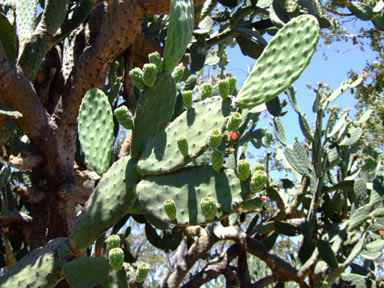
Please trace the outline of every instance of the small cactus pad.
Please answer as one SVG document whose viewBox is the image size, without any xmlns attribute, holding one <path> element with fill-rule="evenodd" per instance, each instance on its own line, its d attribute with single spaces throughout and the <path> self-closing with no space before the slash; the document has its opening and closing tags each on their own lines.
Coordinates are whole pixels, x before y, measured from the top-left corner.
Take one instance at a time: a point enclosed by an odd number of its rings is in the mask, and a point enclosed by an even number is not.
<svg viewBox="0 0 384 288">
<path fill-rule="evenodd" d="M 250 182 L 250 188 L 253 194 L 261 191 L 264 187 L 267 179 L 267 176 L 266 172 L 260 170 L 256 170 L 255 173 L 252 174 Z"/>
<path fill-rule="evenodd" d="M 177 170 L 185 166 L 189 162 L 201 155 L 208 148 L 209 136 L 212 130 L 217 129 L 223 131 L 227 120 L 226 118 L 230 113 L 230 107 L 231 103 L 230 99 L 223 100 L 219 97 L 212 97 L 202 101 L 198 102 L 190 109 L 186 111 L 179 116 L 162 132 L 149 144 L 141 157 L 138 166 L 138 171 L 143 175 L 154 175 L 166 173 Z M 177 141 L 178 137 L 184 137 L 188 140 L 189 152 L 189 157 L 184 157 L 179 151 Z"/>
<path fill-rule="evenodd" d="M 224 99 L 228 98 L 229 94 L 229 90 L 230 86 L 229 81 L 226 77 L 226 79 L 219 80 L 218 85 L 219 92 L 220 96 Z"/>
<path fill-rule="evenodd" d="M 114 163 L 107 173 L 104 174 L 84 208 L 76 223 L 72 232 L 69 238 L 72 248 L 78 250 L 85 250 L 92 242 L 96 240 L 100 233 L 108 229 L 124 216 L 128 210 L 134 203 L 136 198 L 135 193 L 135 187 L 139 180 L 139 176 L 136 171 L 136 161 L 128 156 L 121 159 Z"/>
<path fill-rule="evenodd" d="M 217 204 L 217 208 L 216 219 L 220 219 L 235 211 L 247 198 L 249 191 L 246 185 L 240 181 L 232 169 L 224 169 L 219 173 L 215 172 L 210 166 L 201 166 L 182 169 L 174 173 L 156 176 L 151 176 L 141 181 L 137 187 L 137 192 L 138 198 L 143 207 L 150 213 L 165 222 L 172 223 L 176 223 L 180 225 L 199 225 L 209 222 L 202 213 L 200 202 L 205 196 L 211 196 Z M 164 201 L 172 198 L 176 207 L 176 220 L 171 222 L 165 211 L 164 206 Z"/>
<path fill-rule="evenodd" d="M 211 148 L 215 148 L 219 146 L 221 142 L 223 137 L 222 133 L 217 129 L 213 129 L 209 137 L 209 147 Z"/>
<path fill-rule="evenodd" d="M 209 83 L 203 83 L 200 88 L 200 92 L 201 100 L 203 100 L 207 98 L 211 97 L 212 93 L 212 85 Z"/>
<path fill-rule="evenodd" d="M 234 94 L 236 88 L 237 78 L 235 77 L 230 77 L 228 78 L 229 86 L 229 94 L 232 95 L 233 95 L 233 92 Z"/>
<path fill-rule="evenodd" d="M 136 87 L 140 89 L 144 89 L 146 87 L 144 83 L 144 76 L 143 71 L 139 68 L 137 67 L 133 69 L 129 72 L 129 75 L 133 83 Z"/>
<path fill-rule="evenodd" d="M 182 80 L 184 73 L 184 71 L 185 69 L 181 67 L 177 66 L 174 70 L 172 74 L 175 82 L 176 83 L 180 82 Z"/>
<path fill-rule="evenodd" d="M 183 99 L 185 107 L 188 109 L 191 109 L 192 107 L 192 91 L 184 91 L 182 94 Z"/>
<path fill-rule="evenodd" d="M 119 123 L 126 129 L 132 129 L 133 127 L 133 122 L 132 117 L 128 109 L 125 105 L 123 105 L 115 109 L 114 113 Z"/>
<path fill-rule="evenodd" d="M 160 73 L 162 72 L 163 68 L 163 61 L 159 53 L 159 52 L 156 51 L 148 55 L 149 62 L 155 64 L 157 68 L 157 72 Z"/>
<path fill-rule="evenodd" d="M 164 201 L 164 208 L 165 212 L 169 218 L 172 221 L 176 219 L 176 208 L 174 200 L 168 199 Z"/>
<path fill-rule="evenodd" d="M 137 268 L 135 277 L 135 281 L 139 283 L 143 282 L 147 276 L 148 273 L 150 269 L 150 265 L 146 263 L 140 263 Z"/>
<path fill-rule="evenodd" d="M 171 72 L 176 66 L 179 62 L 185 52 L 189 42 L 192 36 L 192 32 L 194 27 L 194 5 L 193 0 L 171 0 L 170 3 L 169 22 L 167 34 L 167 38 L 164 50 L 164 57 L 163 68 L 165 72 Z"/>
<path fill-rule="evenodd" d="M 173 114 L 176 98 L 176 86 L 173 79 L 169 73 L 164 73 L 157 75 L 157 79 L 153 87 L 144 90 L 138 104 L 134 123 L 134 127 L 132 131 L 131 156 L 134 158 L 138 159 L 152 138 L 162 131 L 168 124 Z"/>
<path fill-rule="evenodd" d="M 200 205 L 202 213 L 207 220 L 212 220 L 215 218 L 217 211 L 216 203 L 214 198 L 210 196 L 205 196 L 207 197 L 203 197 L 200 201 Z"/>
<path fill-rule="evenodd" d="M 238 102 L 240 108 L 250 108 L 266 102 L 274 98 L 290 86 L 298 78 L 309 63 L 316 48 L 319 36 L 319 26 L 315 17 L 310 15 L 303 15 L 293 19 L 281 29 L 276 34 L 264 50 L 238 94 Z"/>
<path fill-rule="evenodd" d="M 116 271 L 118 271 L 122 269 L 124 261 L 124 253 L 122 249 L 120 248 L 112 248 L 108 253 L 109 263 L 112 268 Z"/>
<path fill-rule="evenodd" d="M 264 165 L 258 162 L 256 162 L 252 165 L 251 172 L 252 175 L 258 170 L 264 171 L 265 169 Z"/>
<path fill-rule="evenodd" d="M 189 153 L 188 152 L 188 144 L 187 139 L 183 136 L 182 136 L 178 138 L 177 141 L 178 148 L 180 152 L 184 157 L 188 157 Z"/>
<path fill-rule="evenodd" d="M 107 171 L 110 165 L 114 138 L 113 133 L 114 126 L 113 121 L 112 109 L 107 97 L 102 90 L 94 88 L 88 91 L 82 101 L 80 108 L 78 120 L 78 124 L 79 138 L 85 157 L 89 164 L 90 168 L 100 175 Z"/>
<path fill-rule="evenodd" d="M 212 167 L 216 172 L 220 172 L 220 171 L 222 168 L 223 164 L 223 160 L 224 156 L 222 152 L 220 151 L 214 150 L 211 157 L 212 163 Z"/>
<path fill-rule="evenodd" d="M 250 172 L 250 165 L 248 161 L 241 159 L 243 160 L 239 160 L 237 164 L 237 169 L 238 175 L 241 181 L 245 181 L 248 179 Z"/>
<path fill-rule="evenodd" d="M 16 287 L 23 288 L 54 287 L 63 277 L 63 267 L 65 263 L 65 259 L 61 259 L 62 253 L 60 252 L 65 250 L 67 246 L 67 238 L 57 238 L 52 240 L 44 246 L 33 251 L 18 261 L 16 265 L 14 266 L 0 278 L 0 287 L 5 288 L 11 288 Z"/>
<path fill-rule="evenodd" d="M 110 235 L 107 239 L 106 241 L 107 251 L 111 250 L 111 249 L 120 247 L 120 236 L 118 235 Z"/>
<path fill-rule="evenodd" d="M 241 116 L 241 114 L 237 112 L 233 113 L 232 113 L 227 125 L 227 130 L 232 131 L 236 131 L 239 127 L 240 126 L 242 121 Z"/>
<path fill-rule="evenodd" d="M 144 64 L 143 69 L 143 80 L 145 85 L 149 87 L 152 87 L 154 84 L 156 80 L 157 70 L 157 66 L 154 64 L 149 63 L 151 64 L 146 63 L 148 64 Z"/>
</svg>

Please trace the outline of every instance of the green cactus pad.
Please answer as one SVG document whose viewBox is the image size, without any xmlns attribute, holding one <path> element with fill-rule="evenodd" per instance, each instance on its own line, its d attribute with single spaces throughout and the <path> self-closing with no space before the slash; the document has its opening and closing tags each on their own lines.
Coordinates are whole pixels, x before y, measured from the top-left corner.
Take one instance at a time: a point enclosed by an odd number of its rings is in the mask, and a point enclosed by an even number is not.
<svg viewBox="0 0 384 288">
<path fill-rule="evenodd" d="M 47 243 L 44 247 L 39 248 L 33 251 L 18 261 L 16 265 L 14 266 L 0 278 L 0 287 L 5 288 L 11 288 L 16 287 L 23 288 L 54 287 L 64 277 L 63 268 L 66 259 L 62 259 L 62 254 L 61 252 L 67 249 L 67 238 L 57 238 Z"/>
<path fill-rule="evenodd" d="M 124 253 L 122 249 L 118 247 L 119 248 L 113 248 L 109 251 L 108 255 L 109 261 L 110 266 L 116 271 L 118 271 L 122 269 L 124 261 Z"/>
<path fill-rule="evenodd" d="M 210 166 L 201 166 L 197 167 L 185 168 L 174 173 L 157 176 L 151 176 L 140 182 L 137 187 L 137 193 L 139 201 L 147 211 L 165 222 L 172 223 L 176 223 L 180 225 L 199 225 L 209 222 L 201 212 L 200 202 L 203 197 L 211 196 L 218 205 L 216 219 L 220 219 L 235 211 L 247 198 L 249 191 L 246 185 L 239 180 L 233 170 L 229 169 L 224 169 L 219 173 L 215 172 Z M 176 221 L 171 221 L 165 211 L 164 206 L 164 201 L 171 198 L 175 202 L 176 210 Z"/>
<path fill-rule="evenodd" d="M 160 54 L 156 51 L 148 55 L 149 62 L 155 64 L 157 68 L 157 72 L 160 73 L 162 72 L 163 68 L 163 61 Z"/>
<path fill-rule="evenodd" d="M 133 120 L 131 115 L 128 109 L 125 105 L 123 105 L 115 109 L 114 113 L 118 121 L 124 128 L 128 129 L 132 129 L 133 127 Z"/>
<path fill-rule="evenodd" d="M 237 164 L 237 172 L 239 177 L 241 181 L 246 181 L 248 178 L 250 174 L 250 165 L 248 161 L 244 160 L 239 160 Z"/>
<path fill-rule="evenodd" d="M 176 86 L 173 79 L 169 73 L 163 73 L 158 75 L 157 74 L 157 79 L 153 87 L 144 90 L 139 102 L 134 122 L 134 127 L 132 131 L 131 156 L 134 158 L 138 159 L 146 148 L 148 142 L 159 133 L 168 125 L 173 113 L 176 99 Z"/>
<path fill-rule="evenodd" d="M 256 162 L 252 165 L 251 171 L 251 175 L 252 175 L 256 172 L 255 171 L 259 170 L 264 171 L 265 169 L 264 165 L 260 163 Z"/>
<path fill-rule="evenodd" d="M 182 136 L 178 138 L 177 141 L 178 148 L 180 152 L 184 157 L 188 157 L 189 153 L 188 152 L 189 148 L 188 150 L 188 143 L 186 138 Z"/>
<path fill-rule="evenodd" d="M 176 208 L 174 200 L 168 199 L 164 201 L 164 208 L 165 212 L 169 218 L 172 221 L 176 219 Z"/>
<path fill-rule="evenodd" d="M 223 131 L 227 120 L 226 118 L 230 113 L 230 107 L 231 103 L 230 99 L 222 101 L 221 97 L 211 97 L 194 105 L 192 109 L 187 110 L 178 117 L 162 132 L 148 145 L 139 162 L 138 167 L 138 171 L 144 175 L 154 175 L 166 173 L 177 170 L 183 167 L 189 162 L 196 158 L 208 149 L 209 135 L 214 128 Z M 189 157 L 184 157 L 179 151 L 176 139 L 180 137 L 184 137 L 188 140 L 189 148 Z"/>
<path fill-rule="evenodd" d="M 309 63 L 314 52 L 315 52 L 319 36 L 319 28 L 318 23 L 315 17 L 310 15 L 303 15 L 293 19 L 281 29 L 276 34 L 265 49 L 238 94 L 238 102 L 240 108 L 250 108 L 266 102 L 272 99 L 289 87 L 298 78 Z"/>
<path fill-rule="evenodd" d="M 82 101 L 80 108 L 78 120 L 78 124 L 79 138 L 83 152 L 90 168 L 100 175 L 107 171 L 110 165 L 114 138 L 113 133 L 114 126 L 113 121 L 112 109 L 107 97 L 104 92 L 98 89 L 91 89 L 86 94 Z"/>
<path fill-rule="evenodd" d="M 134 203 L 136 199 L 135 190 L 136 183 L 140 180 L 136 170 L 136 161 L 128 156 L 119 160 L 112 165 L 108 172 L 104 174 L 84 208 L 76 223 L 72 232 L 69 238 L 72 248 L 79 250 L 85 250 L 101 233 L 109 228 L 125 215 Z"/>
<path fill-rule="evenodd" d="M 144 89 L 146 87 L 144 83 L 144 76 L 143 71 L 139 68 L 137 67 L 133 69 L 129 72 L 129 75 L 133 83 L 136 87 L 140 89 Z"/>
<path fill-rule="evenodd" d="M 217 213 L 217 209 L 215 200 L 214 198 L 210 196 L 205 196 L 207 197 L 203 197 L 200 201 L 200 206 L 202 213 L 207 220 L 213 220 L 215 217 Z"/>
<path fill-rule="evenodd" d="M 186 69 L 183 68 L 178 66 L 178 67 L 175 68 L 172 74 L 173 77 L 175 82 L 176 83 L 180 82 L 182 79 L 184 74 L 184 70 Z"/>
<path fill-rule="evenodd" d="M 192 32 L 194 27 L 194 5 L 193 0 L 171 0 L 170 4 L 169 21 L 166 44 L 165 43 L 164 56 L 163 67 L 164 71 L 169 72 L 173 71 L 173 70 L 179 62 L 183 55 L 192 36 Z"/>
<path fill-rule="evenodd" d="M 233 92 L 234 94 L 236 88 L 237 78 L 235 77 L 230 77 L 228 78 L 229 86 L 229 94 L 232 95 L 233 95 Z"/>
<path fill-rule="evenodd" d="M 212 167 L 216 172 L 220 172 L 223 166 L 223 160 L 224 156 L 222 152 L 220 151 L 214 150 L 211 157 Z"/>
<path fill-rule="evenodd" d="M 19 38 L 20 48 L 22 47 L 22 43 L 30 37 L 33 33 L 35 29 L 36 22 L 36 18 L 37 0 L 20 0 L 16 1 L 15 0 L 16 15 L 17 13 L 16 22 L 17 34 Z"/>
<path fill-rule="evenodd" d="M 222 140 L 223 136 L 221 132 L 218 129 L 214 129 L 211 133 L 209 137 L 209 147 L 211 148 L 215 148 L 219 146 Z"/>
<path fill-rule="evenodd" d="M 242 121 L 241 116 L 241 114 L 237 112 L 233 113 L 232 113 L 227 125 L 227 130 L 232 131 L 236 131 L 239 127 L 240 126 Z"/>
<path fill-rule="evenodd" d="M 209 83 L 203 83 L 200 88 L 200 94 L 201 100 L 203 100 L 207 98 L 211 97 L 212 93 L 212 85 Z"/>
<path fill-rule="evenodd" d="M 192 91 L 184 91 L 182 94 L 183 99 L 185 107 L 188 109 L 191 109 L 192 107 Z"/>
<path fill-rule="evenodd" d="M 157 67 L 156 64 L 148 63 L 150 64 L 146 63 L 148 64 L 144 64 L 143 69 L 143 80 L 145 85 L 149 87 L 152 87 L 154 84 L 156 80 L 157 71 Z"/>
<path fill-rule="evenodd" d="M 264 171 L 258 170 L 256 170 L 254 174 L 252 174 L 250 182 L 250 188 L 253 194 L 261 191 L 264 187 L 267 179 L 267 175 Z"/>
<path fill-rule="evenodd" d="M 228 98 L 229 94 L 229 92 L 230 84 L 228 79 L 223 79 L 218 82 L 218 87 L 220 96 L 224 99 Z"/>
</svg>

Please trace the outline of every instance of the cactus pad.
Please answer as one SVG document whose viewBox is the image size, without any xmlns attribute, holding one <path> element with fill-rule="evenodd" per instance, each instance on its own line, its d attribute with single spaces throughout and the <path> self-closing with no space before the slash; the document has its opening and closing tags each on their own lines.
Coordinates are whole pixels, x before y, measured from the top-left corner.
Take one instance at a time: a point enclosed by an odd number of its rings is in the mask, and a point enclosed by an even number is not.
<svg viewBox="0 0 384 288">
<path fill-rule="evenodd" d="M 212 93 L 212 85 L 209 83 L 203 83 L 200 88 L 200 95 L 202 100 L 206 99 L 207 98 L 211 97 Z"/>
<path fill-rule="evenodd" d="M 215 148 L 219 146 L 221 142 L 223 137 L 221 132 L 217 129 L 214 129 L 211 133 L 209 137 L 209 147 L 211 148 Z"/>
<path fill-rule="evenodd" d="M 129 72 L 129 75 L 133 83 L 136 87 L 140 89 L 144 89 L 146 87 L 144 83 L 144 76 L 143 71 L 139 68 L 137 67 L 133 69 Z"/>
<path fill-rule="evenodd" d="M 145 85 L 149 87 L 152 87 L 154 84 L 156 80 L 157 71 L 157 67 L 156 64 L 148 63 L 143 65 L 143 80 Z"/>
<path fill-rule="evenodd" d="M 214 150 L 211 157 L 212 163 L 212 167 L 216 172 L 220 172 L 220 171 L 222 168 L 223 164 L 223 160 L 224 156 L 222 152 L 220 151 Z"/>
<path fill-rule="evenodd" d="M 253 194 L 261 191 L 264 187 L 267 179 L 267 175 L 264 171 L 258 170 L 256 170 L 255 173 L 252 174 L 250 184 L 250 188 Z"/>
<path fill-rule="evenodd" d="M 164 201 L 164 208 L 165 212 L 171 221 L 176 219 L 176 208 L 174 200 L 168 199 Z"/>
<path fill-rule="evenodd" d="M 213 129 L 223 130 L 227 121 L 226 117 L 230 114 L 230 107 L 231 103 L 230 99 L 222 101 L 221 97 L 211 97 L 194 105 L 191 109 L 187 110 L 178 117 L 148 145 L 141 158 L 138 165 L 139 172 L 144 175 L 154 175 L 166 173 L 177 170 L 183 167 L 189 162 L 201 155 L 208 148 L 209 136 Z M 180 137 L 184 137 L 188 140 L 189 152 L 189 157 L 184 157 L 179 151 L 176 139 Z"/>
<path fill-rule="evenodd" d="M 281 29 L 277 33 L 267 46 L 254 67 L 238 94 L 238 102 L 240 108 L 250 108 L 266 102 L 272 99 L 289 87 L 300 75 L 309 63 L 316 49 L 319 36 L 319 28 L 318 23 L 315 17 L 310 15 L 303 15 L 293 19 Z"/>
<path fill-rule="evenodd" d="M 237 164 L 237 172 L 239 177 L 241 181 L 245 181 L 248 179 L 250 172 L 250 165 L 248 161 L 241 159 L 243 160 L 239 160 Z"/>
<path fill-rule="evenodd" d="M 229 80 L 227 79 L 223 79 L 218 82 L 218 87 L 220 96 L 224 99 L 228 98 L 229 94 L 230 86 Z"/>
<path fill-rule="evenodd" d="M 137 187 L 137 191 L 138 199 L 145 209 L 156 217 L 165 222 L 172 223 L 176 223 L 180 225 L 197 225 L 209 222 L 202 213 L 200 202 L 204 197 L 211 196 L 217 204 L 216 220 L 222 218 L 233 212 L 246 200 L 249 193 L 247 186 L 240 181 L 233 170 L 229 169 L 225 169 L 218 173 L 208 166 L 185 168 L 174 173 L 170 174 L 155 176 L 151 176 L 140 182 Z M 176 210 L 176 220 L 171 222 L 165 211 L 164 206 L 164 201 L 171 198 L 175 202 Z"/>
<path fill-rule="evenodd" d="M 157 72 L 160 73 L 162 72 L 163 68 L 163 61 L 159 53 L 159 52 L 156 51 L 148 55 L 149 62 L 155 64 L 157 68 Z"/>
<path fill-rule="evenodd" d="M 212 220 L 215 218 L 217 211 L 216 203 L 214 198 L 210 196 L 205 196 L 207 197 L 203 197 L 200 201 L 200 205 L 202 213 L 207 220 Z"/>
<path fill-rule="evenodd" d="M 123 105 L 115 109 L 114 113 L 119 123 L 126 129 L 132 129 L 133 127 L 133 122 L 132 117 L 128 109 L 125 105 Z"/>
</svg>

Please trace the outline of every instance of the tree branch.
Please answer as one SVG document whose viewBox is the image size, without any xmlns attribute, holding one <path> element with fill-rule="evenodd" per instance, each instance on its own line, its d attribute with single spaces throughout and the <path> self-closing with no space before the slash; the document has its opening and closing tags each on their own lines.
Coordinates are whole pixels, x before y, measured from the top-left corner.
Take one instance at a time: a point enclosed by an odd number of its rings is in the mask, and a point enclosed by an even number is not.
<svg viewBox="0 0 384 288">
<path fill-rule="evenodd" d="M 169 10 L 170 4 L 170 0 L 159 0 L 155 1 L 151 0 L 142 0 L 140 4 L 143 10 L 145 15 L 160 15 L 167 14 Z M 194 6 L 197 7 L 204 4 L 205 0 L 194 0 Z"/>
<path fill-rule="evenodd" d="M 253 288 L 260 288 L 265 287 L 273 283 L 278 281 L 278 277 L 275 275 L 270 275 L 265 277 L 261 279 L 260 279 L 252 284 L 250 287 Z"/>
<path fill-rule="evenodd" d="M 15 224 L 20 225 L 31 224 L 32 222 L 32 217 L 31 217 L 24 213 L 17 211 L 9 211 L 7 216 L 1 217 L 0 218 L 0 227 L 3 227 L 13 225 Z"/>
</svg>

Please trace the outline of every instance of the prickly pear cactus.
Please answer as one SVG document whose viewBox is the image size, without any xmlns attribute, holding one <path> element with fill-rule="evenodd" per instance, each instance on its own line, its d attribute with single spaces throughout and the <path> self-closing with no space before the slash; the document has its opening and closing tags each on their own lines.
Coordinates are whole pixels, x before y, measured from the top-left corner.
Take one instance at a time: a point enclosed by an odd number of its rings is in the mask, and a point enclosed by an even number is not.
<svg viewBox="0 0 384 288">
<path fill-rule="evenodd" d="M 122 269 L 124 261 L 124 254 L 123 250 L 119 247 L 115 248 L 112 248 L 108 253 L 108 257 L 110 265 L 115 271 L 118 271 Z"/>
</svg>

